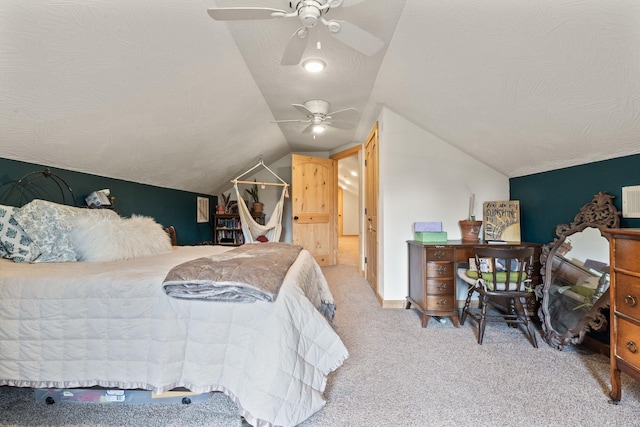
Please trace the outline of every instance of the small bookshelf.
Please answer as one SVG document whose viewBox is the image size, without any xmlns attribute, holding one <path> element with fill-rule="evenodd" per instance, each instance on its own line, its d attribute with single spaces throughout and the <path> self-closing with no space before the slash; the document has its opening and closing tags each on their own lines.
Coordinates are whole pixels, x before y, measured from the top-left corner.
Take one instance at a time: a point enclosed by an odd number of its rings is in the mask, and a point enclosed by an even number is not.
<svg viewBox="0 0 640 427">
<path fill-rule="evenodd" d="M 244 237 L 241 224 L 240 216 L 237 214 L 213 214 L 213 231 L 214 245 L 237 246 L 244 244 Z M 253 218 L 260 224 L 265 225 L 265 214 L 252 214 Z"/>
</svg>

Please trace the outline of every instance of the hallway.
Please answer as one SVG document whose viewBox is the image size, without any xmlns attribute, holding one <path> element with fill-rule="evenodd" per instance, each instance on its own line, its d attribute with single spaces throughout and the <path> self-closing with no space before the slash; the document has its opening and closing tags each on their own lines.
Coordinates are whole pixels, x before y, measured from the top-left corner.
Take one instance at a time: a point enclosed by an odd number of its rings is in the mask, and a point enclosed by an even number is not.
<svg viewBox="0 0 640 427">
<path fill-rule="evenodd" d="M 338 237 L 338 249 L 337 264 L 342 265 L 353 265 L 359 268 L 358 258 L 359 256 L 359 235 L 345 235 Z"/>
</svg>

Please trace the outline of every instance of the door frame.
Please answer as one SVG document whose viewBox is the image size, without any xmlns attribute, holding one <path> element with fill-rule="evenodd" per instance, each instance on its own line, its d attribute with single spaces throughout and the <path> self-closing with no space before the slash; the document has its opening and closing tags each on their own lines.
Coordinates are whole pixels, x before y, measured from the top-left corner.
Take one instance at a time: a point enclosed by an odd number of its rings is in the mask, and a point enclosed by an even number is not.
<svg viewBox="0 0 640 427">
<path fill-rule="evenodd" d="M 376 122 L 372 128 L 366 140 L 363 144 L 364 154 L 364 178 L 365 182 L 363 196 L 364 214 L 362 219 L 366 218 L 363 246 L 365 260 L 364 267 L 364 275 L 373 290 L 380 303 L 383 304 L 383 300 L 381 296 L 379 279 L 380 267 L 379 263 L 380 253 L 380 249 L 378 240 L 380 232 L 379 225 L 379 133 L 378 121 Z"/>
<path fill-rule="evenodd" d="M 363 263 L 363 243 L 364 235 L 363 204 L 364 200 L 363 185 L 364 181 L 363 174 L 363 161 L 362 156 L 363 148 L 363 144 L 359 144 L 329 156 L 329 158 L 338 161 L 342 159 L 356 155 L 359 156 L 359 177 L 358 175 L 359 185 L 358 212 L 358 272 L 362 275 L 364 274 Z M 339 192 L 337 187 L 336 190 L 336 198 L 339 197 Z M 337 235 L 335 240 L 337 246 L 339 235 Z M 336 207 L 338 205 L 339 200 L 336 200 Z M 336 180 L 336 186 L 338 186 L 337 178 Z M 336 166 L 336 174 L 338 169 Z"/>
</svg>

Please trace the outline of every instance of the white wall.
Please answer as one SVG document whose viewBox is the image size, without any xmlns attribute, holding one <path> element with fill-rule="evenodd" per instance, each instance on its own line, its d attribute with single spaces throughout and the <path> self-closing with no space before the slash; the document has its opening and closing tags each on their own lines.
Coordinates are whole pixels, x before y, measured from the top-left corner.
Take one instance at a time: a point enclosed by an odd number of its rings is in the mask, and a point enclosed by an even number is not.
<svg viewBox="0 0 640 427">
<path fill-rule="evenodd" d="M 457 221 L 468 218 L 470 194 L 475 193 L 477 205 L 476 213 L 477 219 L 482 219 L 482 201 L 509 200 L 509 183 L 507 177 L 483 164 L 425 130 L 415 125 L 387 108 L 383 108 L 379 117 L 379 238 L 379 292 L 385 301 L 404 300 L 407 295 L 408 281 L 407 240 L 413 239 L 413 223 L 417 221 L 440 221 L 450 240 L 462 238 Z M 459 289 L 458 299 L 463 299 L 467 289 Z"/>
<path fill-rule="evenodd" d="M 342 207 L 343 235 L 359 235 L 359 223 L 360 219 L 359 212 L 359 195 L 346 191 L 342 191 Z"/>
</svg>

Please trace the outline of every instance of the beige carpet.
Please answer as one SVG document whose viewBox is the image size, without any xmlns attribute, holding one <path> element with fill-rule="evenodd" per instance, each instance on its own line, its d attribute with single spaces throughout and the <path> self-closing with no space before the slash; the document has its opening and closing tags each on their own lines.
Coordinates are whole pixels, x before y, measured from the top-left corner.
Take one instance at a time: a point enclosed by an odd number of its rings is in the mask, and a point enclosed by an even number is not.
<svg viewBox="0 0 640 427">
<path fill-rule="evenodd" d="M 300 425 L 305 427 L 362 426 L 640 426 L 640 385 L 623 374 L 623 398 L 619 405 L 608 404 L 609 377 L 608 358 L 570 347 L 561 352 L 549 347 L 540 339 L 540 349 L 533 348 L 520 330 L 494 324 L 488 325 L 482 347 L 476 343 L 476 328 L 472 321 L 457 329 L 448 321 L 443 324 L 431 320 L 427 328 L 421 328 L 419 316 L 415 310 L 380 308 L 370 288 L 352 265 L 340 265 L 323 269 L 333 291 L 338 307 L 334 326 L 349 350 L 350 358 L 330 377 L 325 394 L 327 406 Z M 32 390 L 0 387 L 0 426 L 241 426 L 241 421 L 231 401 L 220 393 L 203 403 L 141 405 L 64 403 L 51 405 L 34 403 Z"/>
</svg>

